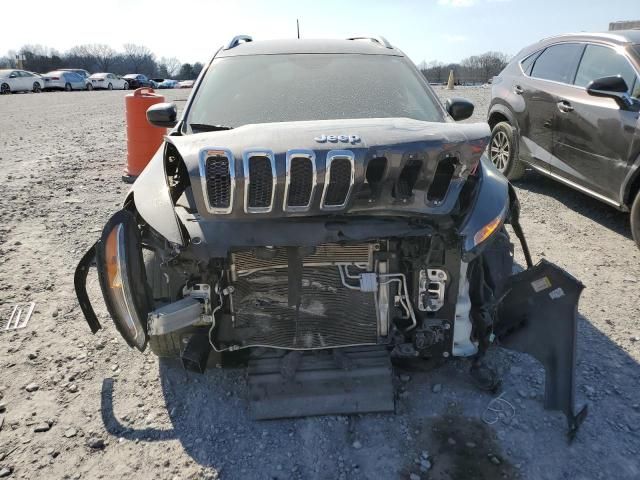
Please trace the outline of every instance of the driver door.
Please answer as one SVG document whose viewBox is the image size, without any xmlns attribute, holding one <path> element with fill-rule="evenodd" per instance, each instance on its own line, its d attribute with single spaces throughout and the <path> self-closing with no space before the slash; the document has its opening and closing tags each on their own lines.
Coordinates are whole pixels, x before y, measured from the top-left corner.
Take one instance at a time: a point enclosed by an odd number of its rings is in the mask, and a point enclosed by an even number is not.
<svg viewBox="0 0 640 480">
<path fill-rule="evenodd" d="M 638 97 L 640 93 L 640 81 L 634 68 L 624 54 L 609 46 L 589 44 L 586 48 L 577 71 L 573 86 L 565 86 L 560 94 L 557 116 L 553 153 L 557 160 L 557 174 L 616 204 L 621 203 L 620 188 L 635 158 L 633 145 L 637 130 L 640 126 L 638 112 L 622 109 L 614 99 L 589 95 L 585 87 L 593 80 L 604 77 L 621 75 L 628 86 L 630 95 Z M 635 150 L 637 155 L 637 144 Z"/>
</svg>

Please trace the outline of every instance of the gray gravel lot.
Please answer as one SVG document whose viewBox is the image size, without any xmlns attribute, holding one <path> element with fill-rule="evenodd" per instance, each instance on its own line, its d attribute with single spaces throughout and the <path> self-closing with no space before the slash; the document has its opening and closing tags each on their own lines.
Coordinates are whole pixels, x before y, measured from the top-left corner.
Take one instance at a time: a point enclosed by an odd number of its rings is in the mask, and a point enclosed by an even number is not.
<svg viewBox="0 0 640 480">
<path fill-rule="evenodd" d="M 589 403 L 590 414 L 573 445 L 566 442 L 564 416 L 542 410 L 543 370 L 530 357 L 496 349 L 491 358 L 504 375 L 503 394 L 516 408 L 515 416 L 492 425 L 483 424 L 481 417 L 492 396 L 472 389 L 465 360 L 398 373 L 399 395 L 396 414 L 324 417 L 256 423 L 247 419 L 244 370 L 209 370 L 203 377 L 185 372 L 174 362 L 160 362 L 150 353 L 140 355 L 122 342 L 97 295 L 97 279 L 89 279 L 103 330 L 92 337 L 79 309 L 73 291 L 73 272 L 79 258 L 96 238 L 109 216 L 118 208 L 128 187 L 120 181 L 125 156 L 123 91 L 9 95 L 0 98 L 0 315 L 5 316 L 16 301 L 36 301 L 36 310 L 26 330 L 0 334 L 0 478 L 147 479 L 219 478 L 232 479 L 481 479 L 514 478 L 537 479 L 640 479 L 640 251 L 633 245 L 626 215 L 532 172 L 516 185 L 523 207 L 522 220 L 534 257 L 559 263 L 587 285 L 580 304 L 577 389 L 578 403 Z M 491 89 L 461 87 L 452 92 L 436 87 L 439 96 L 465 96 L 477 103 L 474 120 L 484 120 Z M 189 91 L 165 91 L 165 95 L 183 105 Z"/>
</svg>

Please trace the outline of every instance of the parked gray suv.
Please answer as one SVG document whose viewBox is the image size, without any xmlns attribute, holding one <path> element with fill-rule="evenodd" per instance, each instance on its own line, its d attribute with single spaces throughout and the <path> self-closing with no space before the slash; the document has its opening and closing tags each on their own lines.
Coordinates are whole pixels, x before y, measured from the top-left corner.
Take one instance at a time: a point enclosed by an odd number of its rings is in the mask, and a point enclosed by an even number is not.
<svg viewBox="0 0 640 480">
<path fill-rule="evenodd" d="M 181 359 L 185 368 L 202 372 L 211 359 L 216 366 L 248 362 L 251 415 L 257 418 L 394 410 L 391 361 L 471 357 L 472 376 L 483 389 L 496 388 L 496 379 L 484 374 L 479 360 L 492 343 L 533 354 L 547 369 L 546 407 L 564 411 L 574 433 L 587 410 L 574 411 L 574 376 L 577 302 L 583 285 L 564 271 L 545 261 L 533 266 L 518 222 L 519 208 L 514 190 L 484 155 L 490 132 L 486 123 L 455 123 L 472 115 L 472 103 L 454 98 L 443 106 L 410 59 L 383 38 L 353 38 L 345 40 L 290 40 L 255 42 L 241 35 L 219 50 L 202 73 L 179 119 L 176 104 L 156 104 L 146 112 L 151 124 L 173 128 L 97 241 L 78 264 L 75 281 L 79 301 L 92 332 L 101 328 L 85 288 L 88 266 L 95 261 L 105 304 L 119 332 L 131 347 Z M 513 252 L 504 224 L 509 222 L 523 246 L 528 269 L 512 276 Z"/>
<path fill-rule="evenodd" d="M 511 180 L 520 178 L 528 166 L 569 186 L 594 197 L 620 210 L 631 212 L 631 228 L 634 239 L 640 248 L 640 130 L 640 30 L 629 30 L 604 33 L 584 33 L 558 36 L 545 39 L 522 50 L 493 81 L 489 118 L 492 134 L 489 152 L 492 163 Z"/>
</svg>

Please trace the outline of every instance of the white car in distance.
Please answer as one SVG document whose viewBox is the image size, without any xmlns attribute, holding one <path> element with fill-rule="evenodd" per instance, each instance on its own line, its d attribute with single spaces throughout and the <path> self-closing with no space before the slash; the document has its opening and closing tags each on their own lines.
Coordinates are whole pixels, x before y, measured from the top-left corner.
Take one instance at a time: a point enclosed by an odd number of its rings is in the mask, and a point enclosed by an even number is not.
<svg viewBox="0 0 640 480">
<path fill-rule="evenodd" d="M 0 72 L 0 93 L 5 94 L 22 91 L 24 92 L 28 92 L 32 91 L 36 93 L 41 92 L 44 86 L 42 78 L 30 72 L 17 69 L 2 69 Z"/>
<path fill-rule="evenodd" d="M 120 89 L 127 90 L 129 86 L 128 82 L 112 73 L 93 73 L 88 79 L 91 83 L 93 89 L 108 89 L 106 90 Z"/>
</svg>

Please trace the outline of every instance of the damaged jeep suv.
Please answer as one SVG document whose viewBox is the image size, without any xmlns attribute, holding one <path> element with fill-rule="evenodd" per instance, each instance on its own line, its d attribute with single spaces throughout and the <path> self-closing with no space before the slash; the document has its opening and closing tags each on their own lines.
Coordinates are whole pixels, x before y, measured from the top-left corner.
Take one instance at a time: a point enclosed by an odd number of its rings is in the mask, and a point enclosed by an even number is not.
<svg viewBox="0 0 640 480">
<path fill-rule="evenodd" d="M 75 282 L 80 304 L 93 333 L 100 328 L 84 287 L 89 267 L 95 262 L 104 299 L 116 327 L 131 347 L 181 359 L 186 369 L 203 371 L 210 359 L 219 365 L 242 359 L 248 363 L 250 407 L 255 418 L 393 410 L 392 359 L 479 357 L 494 343 L 532 354 L 547 367 L 546 407 L 564 411 L 574 431 L 582 415 L 573 413 L 576 309 L 582 286 L 573 277 L 546 261 L 533 267 L 518 220 L 519 207 L 513 188 L 484 155 L 490 132 L 487 124 L 456 124 L 473 113 L 473 104 L 463 99 L 448 100 L 444 107 L 414 65 L 383 38 L 357 38 L 330 41 L 302 40 L 253 42 L 243 35 L 219 50 L 202 73 L 179 120 L 173 103 L 150 107 L 147 117 L 153 125 L 172 127 L 171 133 L 132 187 L 121 210 L 109 220 L 99 241 L 88 251 L 77 268 Z M 522 243 L 529 269 L 512 276 L 513 250 L 504 226 L 508 222 Z"/>
</svg>

